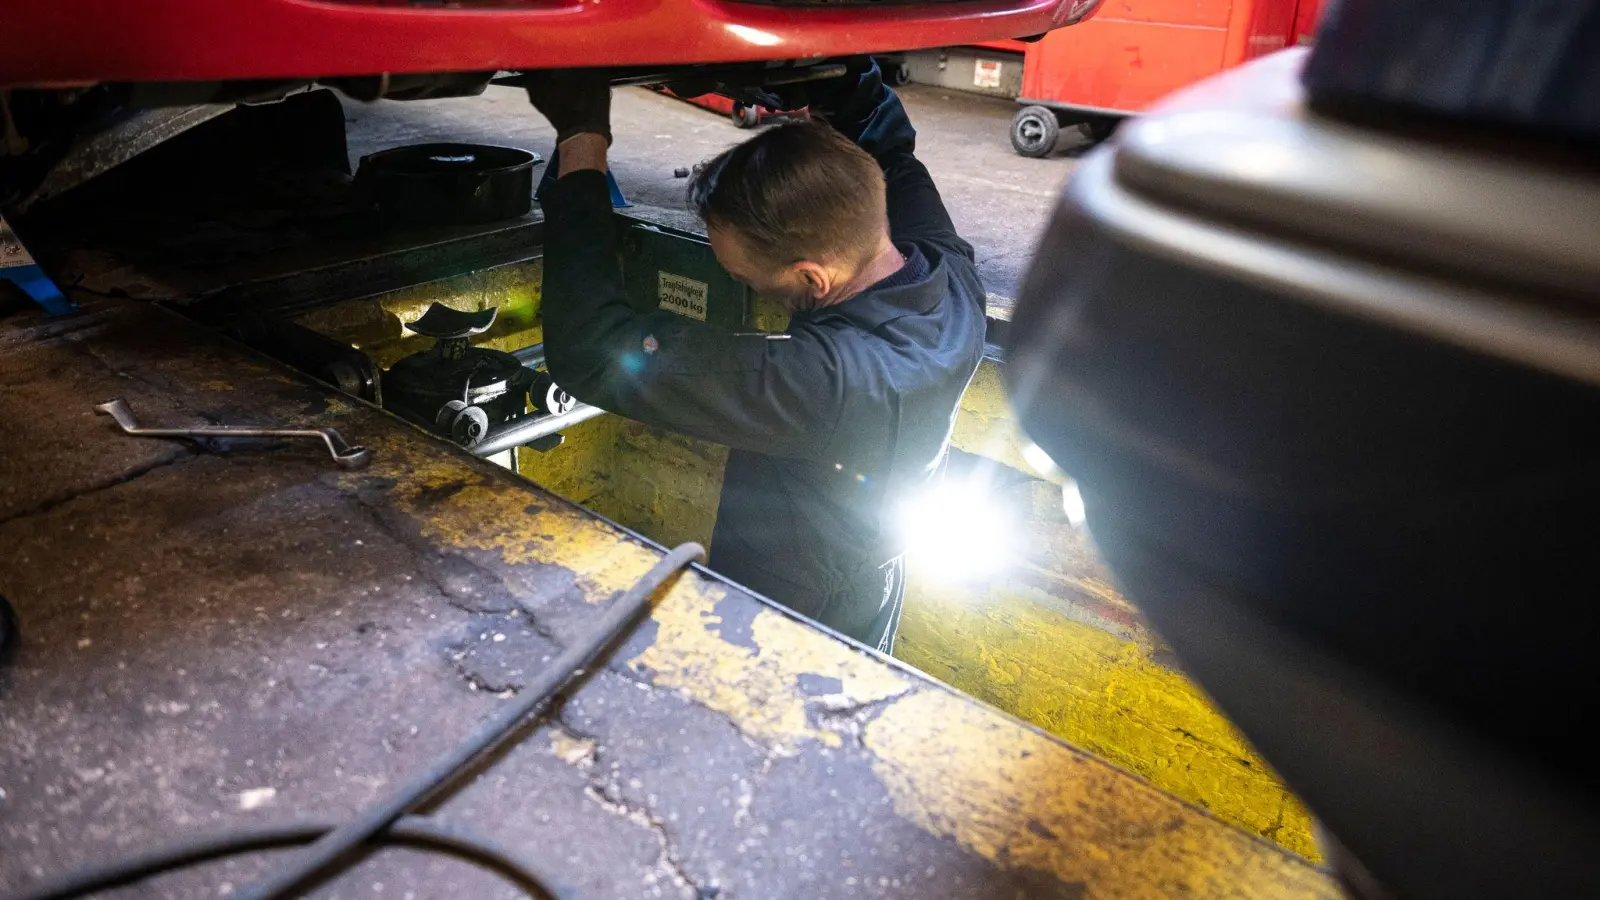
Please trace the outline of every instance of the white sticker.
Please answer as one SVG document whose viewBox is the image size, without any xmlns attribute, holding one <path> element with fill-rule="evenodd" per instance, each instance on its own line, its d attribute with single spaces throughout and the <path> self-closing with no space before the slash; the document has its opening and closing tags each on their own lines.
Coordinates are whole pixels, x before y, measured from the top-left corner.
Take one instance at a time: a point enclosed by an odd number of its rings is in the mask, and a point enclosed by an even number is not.
<svg viewBox="0 0 1600 900">
<path fill-rule="evenodd" d="M 659 307 L 704 322 L 707 316 L 707 300 L 709 288 L 707 283 L 663 271 L 658 271 L 659 279 L 658 293 Z"/>
<path fill-rule="evenodd" d="M 30 266 L 35 264 L 34 260 L 2 217 L 0 217 L 0 268 Z"/>
<path fill-rule="evenodd" d="M 1002 65 L 1001 61 L 978 59 L 975 63 L 973 83 L 976 87 L 991 88 L 998 88 L 1001 84 Z"/>
</svg>

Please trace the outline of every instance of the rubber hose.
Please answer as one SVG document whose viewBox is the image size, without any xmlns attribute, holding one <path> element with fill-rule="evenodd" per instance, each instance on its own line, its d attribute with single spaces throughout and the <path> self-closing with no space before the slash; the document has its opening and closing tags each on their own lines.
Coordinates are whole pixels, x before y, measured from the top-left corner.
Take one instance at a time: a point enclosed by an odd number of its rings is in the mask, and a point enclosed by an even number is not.
<svg viewBox="0 0 1600 900">
<path fill-rule="evenodd" d="M 237 900 L 271 900 L 290 895 L 339 864 L 349 853 L 409 812 L 497 744 L 642 618 L 658 590 L 681 569 L 706 554 L 700 544 L 689 542 L 670 551 L 603 612 L 599 624 L 565 650 L 510 702 L 484 721 L 465 738 L 399 788 L 361 812 L 356 818 L 323 836 L 285 866 L 248 885 L 236 895 Z"/>
<path fill-rule="evenodd" d="M 466 738 L 397 790 L 343 825 L 296 823 L 247 827 L 191 839 L 111 863 L 86 867 L 8 896 L 2 900 L 67 900 L 196 863 L 245 852 L 311 843 L 311 848 L 285 868 L 246 887 L 245 897 L 278 898 L 297 890 L 355 856 L 351 853 L 362 845 L 397 843 L 454 855 L 499 872 L 536 897 L 570 900 L 574 895 L 537 866 L 496 845 L 421 817 L 404 815 L 461 773 L 472 761 L 489 751 L 642 619 L 659 589 L 677 572 L 706 554 L 701 545 L 690 542 L 674 548 L 605 610 L 598 625 L 566 649 L 509 704 L 481 723 Z"/>
<path fill-rule="evenodd" d="M 9 895 L 5 900 L 64 900 L 130 884 L 160 873 L 237 854 L 308 844 L 336 828 L 336 823 L 304 822 L 256 825 L 188 838 L 108 864 L 87 867 Z M 575 895 L 548 875 L 539 865 L 495 844 L 425 817 L 409 816 L 401 819 L 374 839 L 380 843 L 445 853 L 494 871 L 540 900 L 572 900 Z"/>
</svg>

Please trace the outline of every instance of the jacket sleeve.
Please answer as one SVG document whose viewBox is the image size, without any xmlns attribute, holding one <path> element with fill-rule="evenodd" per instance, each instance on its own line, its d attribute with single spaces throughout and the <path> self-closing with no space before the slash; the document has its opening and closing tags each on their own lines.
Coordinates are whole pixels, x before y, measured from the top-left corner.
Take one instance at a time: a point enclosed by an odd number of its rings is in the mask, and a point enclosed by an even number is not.
<svg viewBox="0 0 1600 900">
<path fill-rule="evenodd" d="M 759 335 L 739 335 L 666 311 L 638 312 L 624 297 L 618 233 L 603 172 L 583 171 L 565 175 L 547 188 L 543 196 L 546 221 L 543 318 L 547 365 L 554 380 L 580 400 L 632 419 L 731 446 L 779 456 L 827 460 L 845 400 L 843 362 L 828 332 L 810 326 L 795 327 L 787 340 L 769 340 Z"/>
<path fill-rule="evenodd" d="M 898 96 L 883 81 L 875 61 L 853 85 L 842 90 L 837 107 L 827 118 L 834 127 L 864 149 L 878 161 L 884 172 L 891 237 L 898 240 L 921 239 L 935 242 L 970 260 L 974 258 L 973 248 L 957 235 L 953 222 L 926 167 L 914 156 L 916 133 Z"/>
</svg>

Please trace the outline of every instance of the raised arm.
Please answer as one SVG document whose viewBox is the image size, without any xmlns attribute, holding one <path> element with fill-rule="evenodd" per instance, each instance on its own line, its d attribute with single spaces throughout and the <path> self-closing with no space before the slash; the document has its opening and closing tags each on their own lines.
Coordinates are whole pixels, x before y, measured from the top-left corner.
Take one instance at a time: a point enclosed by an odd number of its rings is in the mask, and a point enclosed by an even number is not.
<svg viewBox="0 0 1600 900">
<path fill-rule="evenodd" d="M 636 312 L 624 294 L 616 225 L 603 170 L 580 169 L 563 174 L 545 193 L 546 232 L 543 317 L 547 360 L 552 377 L 578 399 L 636 420 L 736 447 L 774 455 L 832 461 L 834 438 L 845 399 L 842 361 L 824 331 L 799 327 L 783 340 L 733 333 L 666 311 Z M 570 142 L 561 148 L 564 158 L 575 145 Z"/>
<path fill-rule="evenodd" d="M 830 80 L 803 85 L 813 111 L 876 158 L 885 174 L 891 237 L 895 239 L 920 239 L 936 241 L 972 259 L 972 247 L 959 237 L 937 189 L 925 166 L 915 156 L 916 133 L 897 94 L 884 83 L 875 61 L 868 68 Z"/>
</svg>

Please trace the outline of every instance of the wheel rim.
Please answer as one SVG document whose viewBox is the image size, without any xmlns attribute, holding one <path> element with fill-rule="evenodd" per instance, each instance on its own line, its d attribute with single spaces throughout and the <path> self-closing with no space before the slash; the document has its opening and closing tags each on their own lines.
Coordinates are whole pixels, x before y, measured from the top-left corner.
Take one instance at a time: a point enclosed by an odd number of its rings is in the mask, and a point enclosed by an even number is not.
<svg viewBox="0 0 1600 900">
<path fill-rule="evenodd" d="M 1033 115 L 1020 119 L 1017 126 L 1017 133 L 1021 143 L 1030 149 L 1039 147 L 1043 143 L 1047 130 L 1044 122 Z"/>
</svg>

